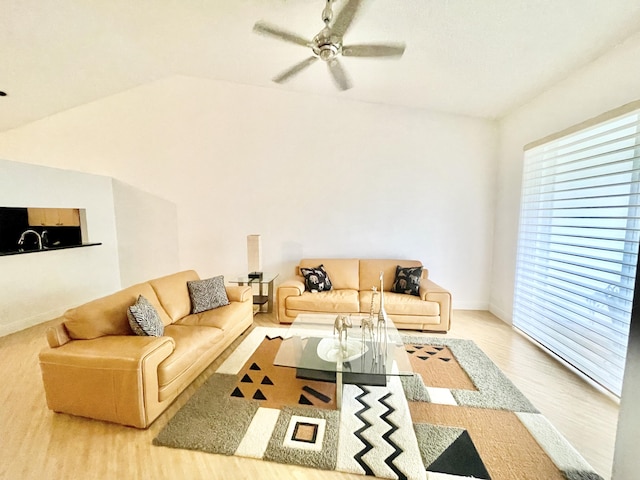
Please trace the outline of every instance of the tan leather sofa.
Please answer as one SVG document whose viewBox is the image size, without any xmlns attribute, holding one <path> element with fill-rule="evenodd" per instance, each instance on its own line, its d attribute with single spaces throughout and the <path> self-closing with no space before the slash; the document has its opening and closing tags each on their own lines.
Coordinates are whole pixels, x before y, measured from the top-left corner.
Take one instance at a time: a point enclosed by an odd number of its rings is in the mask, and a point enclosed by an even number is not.
<svg viewBox="0 0 640 480">
<path fill-rule="evenodd" d="M 380 288 L 379 274 L 383 271 L 385 310 L 397 328 L 446 332 L 450 329 L 451 315 L 451 293 L 428 279 L 428 270 L 423 267 L 419 296 L 389 292 L 394 282 L 397 266 L 408 267 L 422 266 L 421 262 L 413 260 L 375 259 L 302 259 L 296 269 L 294 278 L 284 281 L 277 290 L 278 317 L 279 323 L 291 323 L 300 313 L 369 313 L 371 307 L 372 287 Z M 333 287 L 330 291 L 313 293 L 305 290 L 304 279 L 300 272 L 300 268 L 312 268 L 323 264 Z M 374 311 L 377 315 L 379 309 L 379 294 L 374 303 Z"/>
<path fill-rule="evenodd" d="M 142 428 L 148 427 L 203 370 L 253 323 L 252 293 L 249 286 L 225 286 L 230 305 L 191 315 L 191 302 L 186 281 L 199 280 L 198 273 L 189 270 L 141 283 L 67 311 L 59 318 L 61 322 L 47 331 L 48 348 L 41 352 L 39 358 L 48 407 L 52 410 Z M 164 325 L 164 335 L 160 337 L 135 335 L 130 328 L 126 312 L 141 294 L 146 297 L 157 311 Z"/>
</svg>

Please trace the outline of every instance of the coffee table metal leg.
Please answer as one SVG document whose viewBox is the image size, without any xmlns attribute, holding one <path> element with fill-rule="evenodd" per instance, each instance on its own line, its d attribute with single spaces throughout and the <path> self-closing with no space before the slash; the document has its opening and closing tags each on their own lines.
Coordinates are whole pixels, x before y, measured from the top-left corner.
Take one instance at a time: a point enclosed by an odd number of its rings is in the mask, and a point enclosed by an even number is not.
<svg viewBox="0 0 640 480">
<path fill-rule="evenodd" d="M 274 293 L 274 280 L 273 280 L 268 283 L 268 298 L 267 313 L 272 313 L 273 309 Z"/>
<path fill-rule="evenodd" d="M 342 373 L 342 362 L 338 362 L 336 372 L 336 403 L 338 411 L 341 407 L 342 401 L 343 388 Z"/>
</svg>

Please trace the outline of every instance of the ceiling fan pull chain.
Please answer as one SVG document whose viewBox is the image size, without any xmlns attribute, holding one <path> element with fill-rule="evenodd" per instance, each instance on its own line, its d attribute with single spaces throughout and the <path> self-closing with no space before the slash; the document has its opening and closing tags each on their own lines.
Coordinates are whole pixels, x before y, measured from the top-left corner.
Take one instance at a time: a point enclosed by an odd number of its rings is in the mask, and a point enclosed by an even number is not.
<svg viewBox="0 0 640 480">
<path fill-rule="evenodd" d="M 324 23 L 328 26 L 331 21 L 333 17 L 332 4 L 334 0 L 327 0 L 326 5 L 322 12 L 322 19 Z"/>
</svg>

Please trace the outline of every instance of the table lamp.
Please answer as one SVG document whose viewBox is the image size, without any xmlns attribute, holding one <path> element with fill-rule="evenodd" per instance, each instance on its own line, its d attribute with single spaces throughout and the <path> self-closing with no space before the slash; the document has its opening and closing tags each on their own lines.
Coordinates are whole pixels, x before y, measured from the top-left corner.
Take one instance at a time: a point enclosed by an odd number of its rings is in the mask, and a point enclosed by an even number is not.
<svg viewBox="0 0 640 480">
<path fill-rule="evenodd" d="M 247 235 L 247 247 L 249 278 L 256 279 L 262 278 L 261 248 L 261 236 L 258 234 Z"/>
</svg>

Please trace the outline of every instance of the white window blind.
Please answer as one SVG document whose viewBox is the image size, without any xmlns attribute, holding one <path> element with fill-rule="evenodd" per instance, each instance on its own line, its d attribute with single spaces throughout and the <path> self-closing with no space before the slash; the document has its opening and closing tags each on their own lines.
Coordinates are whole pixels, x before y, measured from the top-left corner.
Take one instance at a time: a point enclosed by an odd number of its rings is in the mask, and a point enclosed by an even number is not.
<svg viewBox="0 0 640 480">
<path fill-rule="evenodd" d="M 640 126 L 639 111 L 635 111 L 538 146 L 525 152 L 514 306 L 514 325 L 577 369 L 619 397 L 621 392 L 630 320 L 640 232 Z"/>
</svg>

